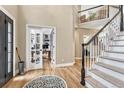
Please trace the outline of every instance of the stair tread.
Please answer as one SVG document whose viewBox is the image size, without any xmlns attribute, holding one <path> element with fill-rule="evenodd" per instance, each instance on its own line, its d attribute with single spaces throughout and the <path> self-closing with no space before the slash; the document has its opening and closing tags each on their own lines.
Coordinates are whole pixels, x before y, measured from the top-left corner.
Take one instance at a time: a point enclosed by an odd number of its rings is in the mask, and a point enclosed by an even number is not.
<svg viewBox="0 0 124 93">
<path fill-rule="evenodd" d="M 124 63 L 124 60 L 122 59 L 111 57 L 105 56 L 103 56 L 99 58 L 102 58 L 110 60 L 116 61 Z"/>
<path fill-rule="evenodd" d="M 117 67 L 107 64 L 100 62 L 95 63 L 98 65 L 106 68 L 120 73 L 123 74 L 124 74 L 124 69 L 122 68 Z"/>
<path fill-rule="evenodd" d="M 124 81 L 118 79 L 105 73 L 95 69 L 93 69 L 89 71 L 91 72 L 102 78 L 107 81 L 120 88 L 124 88 Z"/>
<path fill-rule="evenodd" d="M 109 45 L 109 47 L 124 47 L 124 45 Z"/>
<path fill-rule="evenodd" d="M 124 41 L 124 39 L 113 39 L 113 41 Z"/>
<path fill-rule="evenodd" d="M 119 34 L 116 36 L 124 36 L 124 34 Z"/>
<path fill-rule="evenodd" d="M 85 78 L 86 82 L 87 82 L 92 86 L 95 88 L 106 88 L 106 86 L 105 86 L 98 81 L 93 78 L 89 76 Z"/>
<path fill-rule="evenodd" d="M 115 53 L 124 54 L 123 50 L 122 52 L 110 50 L 108 50 L 104 52 Z"/>
</svg>

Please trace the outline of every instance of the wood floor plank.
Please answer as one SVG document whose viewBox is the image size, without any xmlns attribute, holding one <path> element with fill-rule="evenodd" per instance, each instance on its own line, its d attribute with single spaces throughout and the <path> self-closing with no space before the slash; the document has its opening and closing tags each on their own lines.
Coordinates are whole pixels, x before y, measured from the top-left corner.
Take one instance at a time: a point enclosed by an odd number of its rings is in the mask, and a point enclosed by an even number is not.
<svg viewBox="0 0 124 93">
<path fill-rule="evenodd" d="M 80 80 L 81 74 L 80 76 L 81 72 L 80 74 L 81 66 L 81 61 L 80 63 L 77 59 L 74 65 L 72 66 L 57 68 L 53 68 L 50 66 L 50 62 L 47 60 L 45 60 L 43 65 L 43 69 L 29 71 L 24 74 L 26 75 L 21 76 L 17 75 L 17 76 L 12 78 L 9 82 L 4 85 L 3 88 L 22 88 L 26 83 L 34 78 L 44 75 L 55 75 L 59 76 L 65 80 L 67 82 L 68 88 L 80 88 L 85 87 L 80 84 Z"/>
</svg>

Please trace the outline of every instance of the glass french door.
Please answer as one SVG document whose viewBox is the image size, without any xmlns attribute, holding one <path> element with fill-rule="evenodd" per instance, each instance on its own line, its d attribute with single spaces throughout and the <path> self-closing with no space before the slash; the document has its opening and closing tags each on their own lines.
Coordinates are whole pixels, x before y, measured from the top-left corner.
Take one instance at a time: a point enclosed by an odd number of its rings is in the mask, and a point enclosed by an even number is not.
<svg viewBox="0 0 124 93">
<path fill-rule="evenodd" d="M 13 22 L 10 18 L 6 16 L 6 81 L 7 81 L 13 77 Z"/>
<path fill-rule="evenodd" d="M 12 20 L 5 14 L 1 11 L 0 12 L 0 87 L 6 83 L 7 81 L 13 77 L 13 20 Z"/>
<path fill-rule="evenodd" d="M 5 21 L 4 23 L 5 19 L 5 16 L 3 12 L 1 10 L 0 13 L 0 88 L 5 82 L 5 58 L 6 60 L 5 56 L 6 58 L 5 53 L 5 45 L 6 47 L 5 42 L 6 42 L 5 37 Z"/>
<path fill-rule="evenodd" d="M 29 31 L 30 31 L 30 48 L 29 46 L 30 50 L 30 58 L 29 69 L 38 69 L 42 68 L 42 49 L 43 39 L 43 35 L 41 31 L 41 28 L 37 28 L 33 27 L 35 28 L 31 27 Z"/>
</svg>

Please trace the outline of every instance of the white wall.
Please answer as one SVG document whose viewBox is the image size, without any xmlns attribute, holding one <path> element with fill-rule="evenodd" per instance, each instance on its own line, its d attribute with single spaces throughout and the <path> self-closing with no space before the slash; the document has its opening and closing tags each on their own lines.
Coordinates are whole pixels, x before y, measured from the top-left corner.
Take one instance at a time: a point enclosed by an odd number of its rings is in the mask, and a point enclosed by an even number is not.
<svg viewBox="0 0 124 93">
<path fill-rule="evenodd" d="M 90 8 L 95 7 L 100 5 L 81 5 L 81 10 L 89 9 Z"/>
<path fill-rule="evenodd" d="M 5 5 L 7 6 L 3 6 L 7 11 L 15 17 L 16 21 L 16 46 L 18 46 L 22 60 L 26 61 L 26 28 L 26 24 L 32 24 L 44 26 L 55 26 L 57 31 L 57 64 L 70 63 L 74 62 L 75 57 L 74 46 L 74 39 L 73 22 L 73 13 L 72 6 L 70 5 L 64 5 L 66 6 L 61 5 L 55 6 L 56 5 L 50 6 L 45 5 L 33 6 L 26 5 L 28 6 L 22 5 L 18 6 L 12 5 Z M 16 70 L 18 66 L 17 64 L 19 60 L 17 57 L 16 64 Z"/>
<path fill-rule="evenodd" d="M 98 30 L 94 29 L 79 29 L 75 31 L 75 42 L 76 40 L 75 47 L 75 57 L 77 58 L 81 58 L 82 56 L 82 44 L 84 41 L 84 35 L 90 36 L 91 39 L 93 35 L 94 37 L 95 32 L 96 34 Z"/>
<path fill-rule="evenodd" d="M 32 6 L 28 5 L 29 6 L 21 5 L 23 6 L 19 6 L 19 46 L 21 50 L 21 54 L 23 58 L 23 60 L 25 60 L 26 54 L 26 44 L 26 24 L 32 24 L 44 26 L 55 26 L 57 31 L 56 30 L 57 36 L 57 55 L 57 64 L 68 63 L 70 63 L 74 61 L 74 39 L 73 34 L 74 36 L 73 25 L 73 19 L 72 10 L 72 6 L 65 6 L 61 5 L 55 6 L 57 5 L 52 6 L 48 5 L 50 6 L 44 5 L 46 6 L 40 5 L 42 6 L 30 5 Z"/>
</svg>

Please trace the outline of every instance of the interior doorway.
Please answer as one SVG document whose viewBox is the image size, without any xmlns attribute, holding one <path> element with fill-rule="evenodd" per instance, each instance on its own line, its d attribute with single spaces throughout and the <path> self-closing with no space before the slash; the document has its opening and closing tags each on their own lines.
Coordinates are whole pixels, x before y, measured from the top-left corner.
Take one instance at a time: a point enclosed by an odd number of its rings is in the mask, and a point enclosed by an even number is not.
<svg viewBox="0 0 124 93">
<path fill-rule="evenodd" d="M 56 62 L 56 31 L 55 27 L 45 26 L 44 27 L 33 25 L 27 25 L 26 38 L 27 38 L 26 41 L 26 48 L 27 52 L 26 53 L 26 70 L 40 69 L 44 68 L 45 64 L 44 66 L 45 62 L 51 62 L 46 64 L 55 64 Z"/>
</svg>

